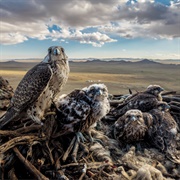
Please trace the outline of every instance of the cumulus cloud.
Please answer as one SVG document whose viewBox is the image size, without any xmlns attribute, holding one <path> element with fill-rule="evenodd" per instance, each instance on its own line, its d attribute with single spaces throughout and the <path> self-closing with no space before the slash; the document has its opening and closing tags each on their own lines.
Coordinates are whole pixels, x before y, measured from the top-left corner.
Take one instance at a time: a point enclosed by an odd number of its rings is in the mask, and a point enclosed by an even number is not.
<svg viewBox="0 0 180 180">
<path fill-rule="evenodd" d="M 93 45 L 93 46 L 100 47 L 106 43 L 115 42 L 118 36 L 126 38 L 146 37 L 147 38 L 166 38 L 170 39 L 180 37 L 180 33 L 179 29 L 180 21 L 179 0 L 171 1 L 169 5 L 165 5 L 160 3 L 156 3 L 152 0 L 137 0 L 139 1 L 115 0 L 110 1 L 108 0 L 63 0 L 59 1 L 55 0 L 48 1 L 40 0 L 27 1 L 21 0 L 0 0 L 0 18 L 1 16 L 0 27 L 1 34 L 0 43 L 3 44 L 14 44 L 26 41 L 30 38 L 33 38 L 41 40 L 46 39 L 51 39 L 54 41 L 71 40 Z M 53 30 L 53 24 L 60 28 Z M 94 30 L 87 31 L 90 27 Z"/>
<path fill-rule="evenodd" d="M 115 14 L 115 24 L 111 23 L 108 25 L 102 26 L 98 29 L 103 32 L 110 33 L 114 34 L 115 33 L 119 35 L 120 36 L 129 38 L 140 37 L 162 38 L 166 38 L 170 39 L 173 38 L 180 37 L 180 33 L 179 29 L 180 25 L 180 14 L 179 7 L 175 4 L 177 3 L 173 3 L 169 6 L 166 6 L 162 4 L 158 3 L 155 3 L 147 1 L 139 2 L 141 3 L 136 3 L 132 6 L 120 6 Z"/>
</svg>

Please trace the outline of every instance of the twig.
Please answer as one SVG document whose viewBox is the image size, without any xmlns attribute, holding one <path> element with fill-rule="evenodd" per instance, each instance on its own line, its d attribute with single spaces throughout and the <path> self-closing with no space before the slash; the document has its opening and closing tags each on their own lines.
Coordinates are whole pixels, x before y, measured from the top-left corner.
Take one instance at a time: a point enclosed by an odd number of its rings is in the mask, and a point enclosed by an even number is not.
<svg viewBox="0 0 180 180">
<path fill-rule="evenodd" d="M 13 150 L 16 154 L 16 155 L 19 159 L 29 170 L 38 180 L 49 180 L 49 178 L 48 178 L 41 173 L 41 172 L 37 170 L 35 166 L 31 164 L 28 160 L 27 161 L 19 151 L 16 146 L 15 148 L 14 146 Z"/>
<path fill-rule="evenodd" d="M 175 105 L 171 105 L 171 110 L 174 111 L 180 112 L 180 107 L 179 107 Z"/>
<path fill-rule="evenodd" d="M 0 136 L 19 136 L 22 134 L 17 132 L 18 131 L 4 130 L 0 130 Z"/>
<path fill-rule="evenodd" d="M 55 152 L 55 160 L 56 158 L 55 166 L 57 173 L 59 176 L 65 179 L 68 179 L 65 175 L 63 171 L 62 169 L 61 171 L 60 157 L 58 156 L 58 152 Z"/>
<path fill-rule="evenodd" d="M 162 96 L 167 95 L 172 95 L 176 94 L 176 91 L 168 91 L 170 92 L 166 92 L 162 93 Z"/>
<path fill-rule="evenodd" d="M 174 97 L 162 96 L 163 97 L 163 101 L 169 102 L 174 101 L 180 102 L 180 98 L 178 97 Z"/>
<path fill-rule="evenodd" d="M 122 103 L 124 101 L 122 100 L 113 100 L 109 101 L 110 105 L 114 107 L 115 107 Z"/>
<path fill-rule="evenodd" d="M 171 100 L 170 105 L 175 105 L 180 107 L 180 102 L 172 101 Z"/>
<path fill-rule="evenodd" d="M 39 125 L 30 125 L 32 126 L 23 127 L 16 130 L 16 132 L 21 133 L 26 133 L 31 132 L 37 130 L 38 130 L 43 126 Z"/>
<path fill-rule="evenodd" d="M 62 165 L 61 168 L 62 169 L 73 166 L 79 166 L 85 164 L 83 163 L 69 163 L 71 164 Z"/>
<path fill-rule="evenodd" d="M 31 125 L 33 126 L 23 127 L 16 130 L 0 130 L 0 135 L 3 136 L 12 136 L 17 137 L 15 136 L 20 136 L 25 133 L 31 132 L 37 130 L 39 130 L 41 126 L 42 125 Z M 32 132 L 31 134 L 33 134 Z"/>
<path fill-rule="evenodd" d="M 68 148 L 64 154 L 62 160 L 65 161 L 66 161 L 67 158 L 72 149 L 76 139 L 76 135 L 71 142 Z"/>
<path fill-rule="evenodd" d="M 31 136 L 22 136 L 14 138 L 5 143 L 0 146 L 0 154 L 2 154 L 9 150 L 10 149 L 17 145 L 29 143 L 32 143 L 34 141 L 43 141 L 47 138 L 43 137 L 41 138 L 33 135 Z"/>
<path fill-rule="evenodd" d="M 102 162 L 89 162 L 91 163 L 86 163 L 87 167 L 87 169 L 96 168 L 97 169 L 101 167 L 110 166 L 110 164 Z M 85 164 L 83 163 L 72 163 L 68 164 L 61 166 L 62 169 L 73 166 L 82 166 Z"/>
<path fill-rule="evenodd" d="M 76 139 L 75 143 L 72 154 L 71 155 L 74 162 L 77 162 L 77 154 L 79 147 L 79 142 L 77 138 Z"/>
<path fill-rule="evenodd" d="M 133 94 L 131 89 L 129 89 L 129 94 Z"/>
<path fill-rule="evenodd" d="M 51 150 L 48 144 L 49 141 L 46 141 L 45 144 L 47 148 L 48 153 L 51 161 L 51 164 L 54 164 L 54 160 L 53 156 L 51 152 Z"/>
<path fill-rule="evenodd" d="M 85 175 L 87 171 L 87 166 L 88 165 L 84 164 L 84 168 L 82 169 L 82 173 L 79 179 L 80 180 L 82 180 Z"/>
</svg>

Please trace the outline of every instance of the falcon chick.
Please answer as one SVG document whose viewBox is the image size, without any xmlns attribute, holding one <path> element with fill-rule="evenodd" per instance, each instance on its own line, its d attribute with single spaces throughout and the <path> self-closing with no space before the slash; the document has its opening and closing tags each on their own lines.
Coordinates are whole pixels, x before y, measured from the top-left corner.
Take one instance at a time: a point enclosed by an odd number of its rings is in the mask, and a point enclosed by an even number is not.
<svg viewBox="0 0 180 180">
<path fill-rule="evenodd" d="M 56 103 L 57 109 L 57 116 L 60 126 L 61 126 L 62 134 L 66 134 L 72 132 L 83 132 L 88 131 L 89 128 L 108 113 L 110 109 L 110 105 L 108 99 L 108 91 L 107 87 L 103 84 L 93 84 L 88 87 L 86 87 L 81 90 L 75 90 L 69 94 L 65 96 L 59 98 Z"/>
<path fill-rule="evenodd" d="M 178 128 L 177 124 L 173 117 L 171 115 L 169 111 L 170 107 L 166 102 L 159 102 L 155 108 L 149 112 L 153 117 L 153 122 L 152 127 L 148 129 L 148 133 L 152 144 L 159 149 L 164 152 L 169 151 L 169 152 L 173 152 L 176 148 L 176 139 Z"/>
<path fill-rule="evenodd" d="M 136 109 L 131 109 L 133 110 L 129 110 L 115 122 L 113 129 L 114 138 L 120 142 L 125 143 L 130 143 L 137 142 L 143 140 L 144 140 L 145 135 L 147 134 L 148 128 L 148 124 L 151 124 L 151 119 L 152 119 L 151 115 L 145 114 L 147 113 L 142 113 L 140 110 Z"/>
<path fill-rule="evenodd" d="M 59 46 L 53 46 L 48 49 L 48 53 L 44 60 L 38 64 L 28 71 L 19 84 L 10 103 L 8 110 L 4 116 L 0 120 L 0 129 L 2 128 L 11 121 L 20 116 L 23 112 L 35 122 L 41 124 L 41 120 L 43 119 L 45 111 L 47 111 L 56 97 L 60 93 L 61 89 L 66 82 L 68 78 L 69 72 L 69 66 L 66 55 L 63 48 Z"/>
<path fill-rule="evenodd" d="M 65 96 L 61 96 L 57 101 L 56 103 L 57 111 L 57 120 L 59 123 L 60 128 L 60 132 L 55 134 L 54 138 L 56 138 L 63 135 L 71 133 L 75 133 L 76 135 L 72 140 L 68 148 L 63 156 L 63 161 L 65 161 L 69 154 L 72 148 L 74 149 L 72 155 L 73 159 L 76 163 L 77 150 L 80 143 L 80 140 L 84 141 L 85 139 L 83 135 L 82 134 L 83 132 L 87 133 L 88 137 L 89 137 L 91 142 L 94 140 L 91 135 L 90 128 L 94 127 L 95 126 L 97 121 L 98 121 L 108 113 L 110 109 L 110 105 L 108 99 L 108 92 L 107 87 L 103 84 L 93 84 L 88 87 L 86 87 L 81 90 L 75 90 L 69 94 Z"/>
<path fill-rule="evenodd" d="M 128 110 L 133 109 L 138 109 L 142 111 L 142 112 L 146 112 L 154 108 L 158 102 L 158 101 L 162 101 L 162 99 L 161 94 L 164 89 L 158 85 L 149 85 L 145 91 L 143 92 L 138 92 L 130 96 L 121 104 L 119 104 L 119 105 L 116 109 L 112 110 L 113 115 L 114 115 L 117 117 L 121 116 L 127 112 Z"/>
</svg>

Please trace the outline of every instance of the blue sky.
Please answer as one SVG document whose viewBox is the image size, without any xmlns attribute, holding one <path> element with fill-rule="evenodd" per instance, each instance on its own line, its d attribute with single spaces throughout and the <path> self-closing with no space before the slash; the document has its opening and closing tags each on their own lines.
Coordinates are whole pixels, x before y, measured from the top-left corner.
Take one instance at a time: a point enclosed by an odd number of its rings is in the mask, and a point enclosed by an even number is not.
<svg viewBox="0 0 180 180">
<path fill-rule="evenodd" d="M 86 58 L 90 57 L 95 58 L 139 58 L 162 59 L 180 59 L 180 0 L 131 0 L 80 0 L 27 0 L 0 0 L 0 60 L 9 59 L 36 58 L 42 58 L 46 55 L 48 47 L 54 45 L 63 46 L 69 58 Z"/>
</svg>

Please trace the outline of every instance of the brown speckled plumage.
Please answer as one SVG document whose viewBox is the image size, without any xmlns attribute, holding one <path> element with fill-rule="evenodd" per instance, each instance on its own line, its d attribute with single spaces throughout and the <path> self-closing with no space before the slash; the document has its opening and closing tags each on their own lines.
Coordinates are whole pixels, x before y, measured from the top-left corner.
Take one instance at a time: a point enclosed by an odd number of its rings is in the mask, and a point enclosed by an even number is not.
<svg viewBox="0 0 180 180">
<path fill-rule="evenodd" d="M 166 151 L 174 151 L 176 148 L 176 139 L 178 127 L 176 122 L 172 116 L 171 115 L 169 111 L 170 106 L 165 102 L 159 102 L 159 103 L 156 108 L 155 108 L 149 112 L 153 117 L 153 124 L 151 128 L 149 128 L 148 133 L 151 141 L 154 146 L 159 149 L 165 152 Z"/>
<path fill-rule="evenodd" d="M 0 128 L 1 128 L 21 114 L 23 112 L 34 121 L 40 124 L 46 110 L 48 109 L 55 98 L 59 93 L 62 87 L 66 82 L 68 78 L 69 71 L 69 67 L 68 63 L 67 58 L 62 47 L 53 46 L 48 49 L 48 54 L 41 63 L 37 64 L 36 66 L 29 70 L 18 85 L 10 104 L 9 108 L 7 112 L 0 120 Z"/>
<path fill-rule="evenodd" d="M 115 122 L 113 129 L 114 138 L 120 142 L 124 143 L 128 143 L 137 142 L 143 140 L 144 140 L 145 136 L 146 135 L 148 130 L 148 126 L 152 123 L 151 119 L 152 119 L 151 115 L 145 114 L 147 113 L 142 113 L 140 110 L 136 109 L 131 109 L 133 110 L 129 110 Z"/>
<path fill-rule="evenodd" d="M 116 109 L 112 110 L 113 115 L 114 115 L 117 117 L 121 116 L 127 112 L 128 110 L 133 109 L 138 109 L 142 111 L 142 112 L 146 112 L 154 108 L 158 102 L 158 101 L 162 101 L 161 92 L 164 90 L 158 85 L 151 85 L 147 87 L 147 89 L 143 92 L 138 92 L 135 94 L 129 96 L 123 103 L 119 105 Z"/>
<path fill-rule="evenodd" d="M 83 132 L 88 130 L 92 125 L 103 117 L 108 113 L 110 109 L 110 105 L 108 99 L 108 94 L 107 87 L 103 84 L 93 84 L 88 87 L 84 88 L 81 90 L 75 90 L 69 94 L 63 97 L 60 97 L 56 104 L 58 109 L 57 114 L 59 123 L 61 127 L 62 133 L 63 134 L 69 133 L 72 132 Z"/>
</svg>

